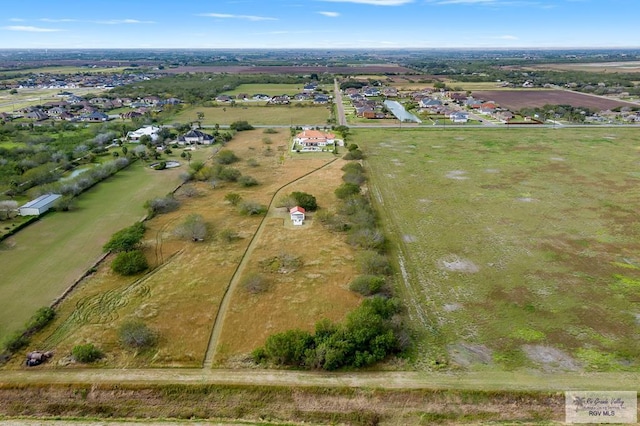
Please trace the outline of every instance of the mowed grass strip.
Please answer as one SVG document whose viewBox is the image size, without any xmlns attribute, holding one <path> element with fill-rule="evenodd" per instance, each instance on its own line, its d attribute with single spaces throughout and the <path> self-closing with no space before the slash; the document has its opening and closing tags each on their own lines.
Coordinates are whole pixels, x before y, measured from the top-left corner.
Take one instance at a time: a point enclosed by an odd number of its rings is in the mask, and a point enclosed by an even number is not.
<svg viewBox="0 0 640 426">
<path fill-rule="evenodd" d="M 415 365 L 427 367 L 436 361 L 458 367 L 506 368 L 533 367 L 566 370 L 638 370 L 640 363 L 640 345 L 637 338 L 640 294 L 640 232 L 636 215 L 640 204 L 640 135 L 633 129 L 589 129 L 524 129 L 497 131 L 474 129 L 441 131 L 385 130 L 355 132 L 354 141 L 365 147 L 375 195 L 404 262 L 408 279 L 407 305 L 418 304 L 423 316 L 412 316 L 418 337 Z"/>
<path fill-rule="evenodd" d="M 101 254 L 103 245 L 114 232 L 145 216 L 144 202 L 152 197 L 166 194 L 176 186 L 181 168 L 159 172 L 151 170 L 143 163 L 136 163 L 97 185 L 77 198 L 77 209 L 71 212 L 53 212 L 4 241 L 0 250 L 0 335 L 0 341 L 12 332 L 20 328 L 37 308 L 49 304 L 88 269 Z"/>
<path fill-rule="evenodd" d="M 215 107 L 187 107 L 175 117 L 175 121 L 182 122 L 189 122 L 198 121 L 198 112 L 202 112 L 204 116 L 201 124 L 211 126 L 216 124 L 229 125 L 236 121 L 247 121 L 253 125 L 275 125 L 288 126 L 295 125 L 326 125 L 331 111 L 331 105 L 313 105 L 297 106 L 293 104 L 287 106 L 263 105 L 256 105 L 248 101 L 246 103 L 238 102 L 235 106 L 227 105 Z"/>
</svg>

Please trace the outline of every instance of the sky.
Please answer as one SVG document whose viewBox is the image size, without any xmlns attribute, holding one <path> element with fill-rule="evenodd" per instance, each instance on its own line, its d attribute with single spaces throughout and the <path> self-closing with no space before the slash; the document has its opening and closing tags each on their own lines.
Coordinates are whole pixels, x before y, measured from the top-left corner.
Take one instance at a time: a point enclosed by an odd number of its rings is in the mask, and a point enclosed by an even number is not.
<svg viewBox="0 0 640 426">
<path fill-rule="evenodd" d="M 637 28 L 640 9 L 640 0 L 149 0 L 66 0 L 62 1 L 40 0 L 4 1 L 0 10 L 0 49 L 13 48 L 251 48 L 270 49 L 303 48 L 314 49 L 370 48 L 377 49 L 412 48 L 567 48 L 640 47 L 640 32 Z"/>
</svg>

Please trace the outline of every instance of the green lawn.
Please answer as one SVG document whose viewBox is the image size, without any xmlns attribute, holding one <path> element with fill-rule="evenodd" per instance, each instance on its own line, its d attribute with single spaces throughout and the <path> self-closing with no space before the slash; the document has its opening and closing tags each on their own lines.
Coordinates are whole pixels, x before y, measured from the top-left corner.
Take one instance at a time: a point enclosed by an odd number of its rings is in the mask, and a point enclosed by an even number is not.
<svg viewBox="0 0 640 426">
<path fill-rule="evenodd" d="M 302 82 L 298 84 L 273 84 L 269 83 L 261 84 L 243 84 L 230 91 L 224 92 L 227 95 L 237 95 L 243 93 L 247 94 L 251 97 L 256 94 L 263 94 L 271 96 L 283 95 L 285 94 L 292 96 L 302 92 L 305 83 Z M 328 90 L 333 90 L 333 86 L 326 86 L 320 85 L 319 87 Z"/>
<path fill-rule="evenodd" d="M 506 369 L 542 366 L 535 358 L 551 352 L 543 368 L 599 370 L 640 370 L 640 343 L 639 336 L 640 300 L 640 226 L 637 214 L 640 208 L 640 134 L 634 129 L 433 129 L 356 131 L 352 140 L 364 147 L 374 194 L 407 276 L 398 290 L 407 303 L 418 342 L 413 358 L 416 366 L 428 368 L 436 362 L 472 368 Z"/>
<path fill-rule="evenodd" d="M 234 107 L 230 106 L 208 107 L 192 107 L 186 108 L 175 117 L 175 121 L 182 122 L 198 121 L 197 113 L 201 111 L 204 115 L 203 125 L 228 125 L 236 121 L 246 120 L 253 125 L 326 125 L 331 112 L 331 105 L 317 106 L 313 105 L 301 106 L 290 105 L 286 106 L 268 106 L 264 105 L 258 106 L 245 105 L 240 102 Z"/>
<path fill-rule="evenodd" d="M 185 167 L 160 172 L 151 170 L 142 163 L 136 163 L 81 195 L 77 200 L 77 210 L 65 213 L 50 213 L 0 244 L 0 323 L 0 342 L 12 331 L 20 328 L 38 307 L 48 305 L 88 269 L 101 254 L 103 245 L 114 232 L 140 219 L 145 215 L 144 202 L 152 197 L 164 195 L 173 189 L 179 181 L 178 176 Z"/>
</svg>

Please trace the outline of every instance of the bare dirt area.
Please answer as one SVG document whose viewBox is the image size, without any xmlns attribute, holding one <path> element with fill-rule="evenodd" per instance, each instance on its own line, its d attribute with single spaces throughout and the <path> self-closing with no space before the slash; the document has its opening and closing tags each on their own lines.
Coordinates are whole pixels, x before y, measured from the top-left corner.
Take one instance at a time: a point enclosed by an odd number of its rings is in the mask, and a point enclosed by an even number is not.
<svg viewBox="0 0 640 426">
<path fill-rule="evenodd" d="M 545 105 L 571 105 L 575 107 L 584 107 L 599 111 L 606 110 L 621 106 L 637 106 L 636 104 L 620 101 L 568 91 L 558 90 L 514 90 L 508 91 L 493 90 L 489 91 L 473 91 L 472 96 L 476 98 L 488 100 L 495 102 L 502 107 L 507 108 L 513 111 L 517 111 L 526 107 L 541 107 Z"/>
</svg>

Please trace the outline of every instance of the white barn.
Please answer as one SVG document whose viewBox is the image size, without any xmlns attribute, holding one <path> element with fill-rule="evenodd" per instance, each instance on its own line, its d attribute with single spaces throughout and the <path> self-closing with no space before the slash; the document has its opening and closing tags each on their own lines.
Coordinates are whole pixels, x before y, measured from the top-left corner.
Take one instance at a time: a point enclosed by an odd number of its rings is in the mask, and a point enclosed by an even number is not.
<svg viewBox="0 0 640 426">
<path fill-rule="evenodd" d="M 296 226 L 302 225 L 305 219 L 305 209 L 301 207 L 297 206 L 296 206 L 290 209 L 290 216 L 293 223 L 293 225 L 298 225 Z"/>
<path fill-rule="evenodd" d="M 59 194 L 45 194 L 35 199 L 30 201 L 22 206 L 18 208 L 20 216 L 27 216 L 40 215 L 44 213 L 52 207 L 58 199 L 63 196 Z"/>
</svg>

